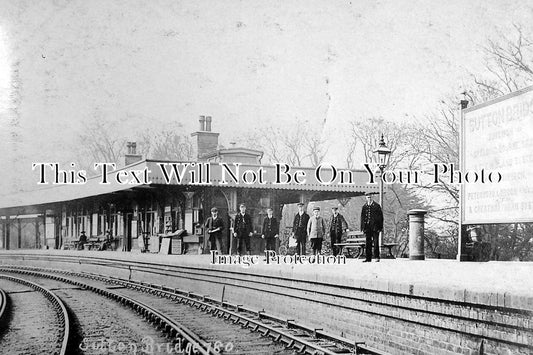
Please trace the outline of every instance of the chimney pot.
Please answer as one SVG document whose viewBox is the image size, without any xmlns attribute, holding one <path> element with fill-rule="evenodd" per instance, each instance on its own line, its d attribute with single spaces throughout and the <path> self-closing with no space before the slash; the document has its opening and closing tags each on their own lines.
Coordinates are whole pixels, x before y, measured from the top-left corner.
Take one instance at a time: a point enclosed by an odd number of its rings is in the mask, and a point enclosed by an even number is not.
<svg viewBox="0 0 533 355">
<path fill-rule="evenodd" d="M 211 131 L 211 129 L 212 117 L 210 116 L 206 116 L 206 125 L 205 130 L 207 131 Z"/>
<path fill-rule="evenodd" d="M 142 156 L 137 154 L 136 149 L 136 142 L 132 142 L 130 141 L 126 143 L 127 151 L 124 155 L 119 162 L 119 166 L 126 166 L 136 162 L 142 160 Z"/>
<path fill-rule="evenodd" d="M 135 155 L 136 153 L 136 142 L 127 142 L 126 147 L 127 145 L 127 154 L 131 154 Z"/>
<path fill-rule="evenodd" d="M 205 131 L 205 120 L 206 122 L 205 116 L 201 115 L 199 119 L 200 127 L 199 126 L 199 131 Z"/>
</svg>

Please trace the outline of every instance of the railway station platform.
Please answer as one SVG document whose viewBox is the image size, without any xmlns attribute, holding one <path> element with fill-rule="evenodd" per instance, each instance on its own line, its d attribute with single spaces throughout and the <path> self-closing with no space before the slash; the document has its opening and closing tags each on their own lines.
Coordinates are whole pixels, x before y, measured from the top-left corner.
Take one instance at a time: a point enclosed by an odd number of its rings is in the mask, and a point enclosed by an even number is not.
<svg viewBox="0 0 533 355">
<path fill-rule="evenodd" d="M 168 255 L 113 252 L 42 250 L 14 250 L 0 252 L 0 265 L 20 265 L 99 273 L 164 285 L 211 296 L 235 304 L 241 304 L 282 318 L 334 333 L 392 354 L 532 354 L 533 347 L 533 262 L 490 262 L 480 263 L 445 260 L 412 261 L 405 259 L 382 259 L 380 263 L 363 263 L 359 260 L 349 259 L 339 263 L 329 259 L 329 263 L 300 263 L 290 259 L 282 259 L 279 264 L 272 260 L 267 264 L 263 255 L 251 260 L 228 264 L 230 259 L 213 259 L 213 255 Z"/>
</svg>

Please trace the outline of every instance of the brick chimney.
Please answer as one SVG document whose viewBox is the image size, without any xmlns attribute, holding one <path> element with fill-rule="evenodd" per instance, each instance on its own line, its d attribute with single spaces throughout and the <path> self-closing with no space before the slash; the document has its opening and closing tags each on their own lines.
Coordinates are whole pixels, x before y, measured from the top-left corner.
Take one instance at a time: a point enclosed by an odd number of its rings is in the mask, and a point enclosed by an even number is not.
<svg viewBox="0 0 533 355">
<path fill-rule="evenodd" d="M 206 159 L 202 157 L 209 153 L 216 151 L 218 146 L 218 141 L 219 133 L 211 132 L 212 124 L 212 116 L 199 116 L 199 131 L 192 133 L 191 136 L 196 138 L 193 143 L 194 151 L 196 157 L 198 161 L 205 161 Z"/>
<path fill-rule="evenodd" d="M 136 153 L 136 142 L 127 142 L 127 151 L 123 158 L 122 156 L 120 163 L 119 161 L 119 166 L 121 167 L 129 165 L 142 160 L 142 155 Z"/>
</svg>

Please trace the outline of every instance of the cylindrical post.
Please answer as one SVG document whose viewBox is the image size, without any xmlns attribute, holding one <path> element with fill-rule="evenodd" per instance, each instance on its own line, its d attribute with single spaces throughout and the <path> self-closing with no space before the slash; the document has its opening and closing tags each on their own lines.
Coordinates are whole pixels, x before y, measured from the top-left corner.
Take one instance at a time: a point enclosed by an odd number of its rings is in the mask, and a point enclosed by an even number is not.
<svg viewBox="0 0 533 355">
<path fill-rule="evenodd" d="M 424 243 L 424 217 L 427 211 L 418 209 L 414 209 L 409 211 L 408 210 L 409 222 L 409 256 L 410 260 L 425 260 Z"/>
<path fill-rule="evenodd" d="M 466 252 L 466 225 L 463 224 L 463 218 L 464 214 L 463 207 L 463 200 L 464 186 L 460 184 L 459 191 L 459 217 L 458 240 L 458 248 L 457 257 L 456 257 L 458 261 L 466 261 L 470 259 L 470 256 Z M 462 141 L 464 130 L 464 112 L 463 110 L 467 109 L 469 102 L 468 100 L 461 100 L 460 103 L 459 117 L 460 123 L 459 140 L 460 144 L 459 155 L 459 162 L 460 170 L 464 172 L 464 157 L 462 153 Z M 466 97 L 466 91 L 465 93 L 465 99 Z"/>
</svg>

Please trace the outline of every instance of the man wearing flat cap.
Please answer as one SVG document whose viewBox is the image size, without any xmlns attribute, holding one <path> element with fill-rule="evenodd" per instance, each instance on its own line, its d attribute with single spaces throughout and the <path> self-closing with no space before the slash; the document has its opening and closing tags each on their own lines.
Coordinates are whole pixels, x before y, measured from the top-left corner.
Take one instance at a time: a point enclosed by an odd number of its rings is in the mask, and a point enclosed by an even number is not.
<svg viewBox="0 0 533 355">
<path fill-rule="evenodd" d="M 371 193 L 365 193 L 366 203 L 363 205 L 361 213 L 361 231 L 364 232 L 366 239 L 365 247 L 366 255 L 364 262 L 370 262 L 372 259 L 372 250 L 375 259 L 378 263 L 380 261 L 379 234 L 383 229 L 383 213 L 380 205 L 373 200 Z M 371 247 L 373 242 L 373 248 Z"/>
<path fill-rule="evenodd" d="M 273 208 L 267 208 L 267 215 L 264 219 L 263 224 L 262 234 L 262 238 L 265 239 L 266 244 L 265 249 L 270 250 L 276 251 L 276 240 L 279 236 L 279 224 L 276 219 L 273 215 Z"/>
<path fill-rule="evenodd" d="M 217 250 L 222 255 L 222 231 L 224 228 L 224 224 L 222 220 L 218 215 L 218 210 L 215 206 L 211 210 L 211 217 L 208 218 L 205 224 L 205 227 L 209 236 L 210 246 L 210 250 Z"/>
<path fill-rule="evenodd" d="M 298 212 L 295 216 L 293 222 L 292 236 L 296 239 L 297 243 L 296 250 L 296 254 L 301 255 L 306 255 L 306 249 L 307 235 L 308 237 L 307 231 L 307 227 L 310 216 L 305 212 L 303 203 L 298 203 Z"/>
<path fill-rule="evenodd" d="M 78 245 L 78 249 L 83 251 L 84 245 L 87 241 L 86 231 L 82 231 L 80 236 L 79 238 Z"/>
<path fill-rule="evenodd" d="M 243 255 L 245 248 L 247 254 L 250 255 L 251 249 L 250 243 L 250 239 L 253 234 L 253 228 L 252 221 L 250 215 L 246 213 L 246 205 L 242 202 L 239 207 L 240 211 L 235 218 L 234 231 L 234 235 L 237 239 L 237 248 L 239 255 Z"/>
<path fill-rule="evenodd" d="M 331 245 L 332 251 L 334 256 L 337 256 L 340 250 L 340 248 L 334 245 L 342 242 L 342 237 L 343 233 L 348 231 L 348 227 L 347 223 L 345 219 L 338 211 L 338 207 L 332 207 L 332 215 L 330 221 L 330 226 L 329 230 L 331 241 Z"/>
<path fill-rule="evenodd" d="M 313 208 L 313 216 L 309 220 L 307 228 L 313 251 L 313 255 L 320 255 L 322 248 L 322 243 L 324 236 L 326 232 L 326 224 L 324 220 L 320 215 L 320 209 L 318 206 Z"/>
</svg>

